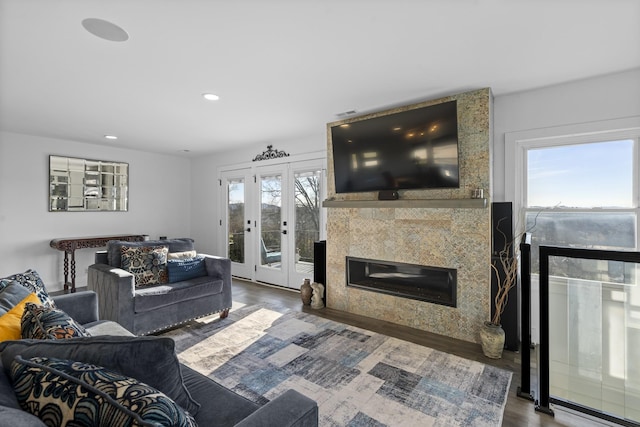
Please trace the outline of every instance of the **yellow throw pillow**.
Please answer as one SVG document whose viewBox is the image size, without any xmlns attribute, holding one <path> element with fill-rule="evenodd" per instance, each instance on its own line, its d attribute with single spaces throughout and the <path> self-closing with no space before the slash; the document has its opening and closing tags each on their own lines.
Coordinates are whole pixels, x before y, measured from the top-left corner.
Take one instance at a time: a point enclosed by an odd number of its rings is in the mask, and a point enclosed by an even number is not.
<svg viewBox="0 0 640 427">
<path fill-rule="evenodd" d="M 0 317 L 0 341 L 13 340 L 21 339 L 21 320 L 25 307 L 27 303 L 42 304 L 35 293 L 31 293 Z"/>
</svg>

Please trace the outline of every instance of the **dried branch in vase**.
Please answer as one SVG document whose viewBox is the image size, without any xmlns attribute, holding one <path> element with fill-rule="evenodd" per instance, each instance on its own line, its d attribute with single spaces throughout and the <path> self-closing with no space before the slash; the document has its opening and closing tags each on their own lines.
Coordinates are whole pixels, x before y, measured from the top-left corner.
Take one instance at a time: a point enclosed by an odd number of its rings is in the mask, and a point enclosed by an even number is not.
<svg viewBox="0 0 640 427">
<path fill-rule="evenodd" d="M 518 258 L 516 252 L 517 247 L 515 244 L 515 239 L 511 241 L 507 241 L 507 236 L 500 228 L 500 223 L 508 218 L 501 218 L 497 224 L 496 229 L 504 238 L 505 244 L 498 254 L 497 261 L 504 273 L 503 277 L 500 273 L 498 267 L 493 262 L 489 264 L 496 279 L 497 290 L 494 302 L 495 311 L 493 315 L 490 323 L 496 325 L 501 325 L 501 316 L 507 304 L 510 290 L 517 284 L 518 270 Z"/>
</svg>

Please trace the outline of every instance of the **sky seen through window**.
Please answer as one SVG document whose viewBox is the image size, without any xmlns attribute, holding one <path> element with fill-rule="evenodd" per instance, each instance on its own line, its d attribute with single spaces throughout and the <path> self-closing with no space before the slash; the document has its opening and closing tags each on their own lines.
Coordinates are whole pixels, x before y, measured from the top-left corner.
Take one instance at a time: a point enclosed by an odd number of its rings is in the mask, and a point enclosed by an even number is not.
<svg viewBox="0 0 640 427">
<path fill-rule="evenodd" d="M 527 199 L 527 207 L 609 208 L 633 208 L 633 157 L 634 153 L 633 140 L 624 140 L 572 145 L 528 150 L 527 165 L 528 180 Z"/>
</svg>

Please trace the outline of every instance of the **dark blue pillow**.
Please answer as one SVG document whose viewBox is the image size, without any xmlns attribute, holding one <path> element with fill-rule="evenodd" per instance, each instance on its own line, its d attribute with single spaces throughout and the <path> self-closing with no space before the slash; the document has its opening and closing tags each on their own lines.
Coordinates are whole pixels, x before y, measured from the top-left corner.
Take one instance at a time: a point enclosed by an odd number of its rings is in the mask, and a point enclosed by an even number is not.
<svg viewBox="0 0 640 427">
<path fill-rule="evenodd" d="M 167 260 L 167 268 L 169 279 L 169 283 L 173 283 L 205 276 L 207 275 L 204 258 L 201 256 L 197 256 L 197 257 L 185 259 L 171 259 Z"/>
</svg>

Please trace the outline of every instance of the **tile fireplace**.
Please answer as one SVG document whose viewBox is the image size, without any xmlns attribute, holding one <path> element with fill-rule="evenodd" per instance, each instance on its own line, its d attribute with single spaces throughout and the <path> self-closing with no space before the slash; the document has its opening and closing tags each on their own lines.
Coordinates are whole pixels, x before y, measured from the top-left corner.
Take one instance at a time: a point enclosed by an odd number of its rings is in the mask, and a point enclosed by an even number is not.
<svg viewBox="0 0 640 427">
<path fill-rule="evenodd" d="M 328 168 L 327 173 L 327 244 L 326 257 L 327 307 L 337 310 L 378 319 L 471 342 L 478 342 L 480 324 L 490 318 L 491 300 L 490 284 L 491 230 L 491 214 L 487 207 L 491 200 L 491 178 L 490 159 L 492 98 L 491 90 L 487 88 L 430 101 L 435 104 L 456 98 L 458 107 L 460 187 L 452 189 L 403 190 L 398 200 L 379 200 L 376 193 L 335 193 L 331 134 L 327 135 Z M 434 286 L 428 298 L 417 289 L 418 298 L 398 294 L 398 287 L 404 293 L 408 288 L 403 281 L 415 275 L 430 276 L 420 269 L 432 265 L 437 273 L 429 273 L 443 282 Z M 347 280 L 347 270 L 362 275 L 366 267 L 346 264 L 348 258 L 368 261 L 369 283 L 358 283 L 360 279 Z M 472 199 L 473 189 L 482 188 L 487 199 L 485 204 L 479 204 L 479 199 Z M 381 259 L 395 267 L 408 264 L 409 270 L 397 271 L 379 266 Z M 397 282 L 393 291 L 387 289 L 388 281 L 393 278 Z M 371 282 L 378 289 L 370 289 Z"/>
</svg>

